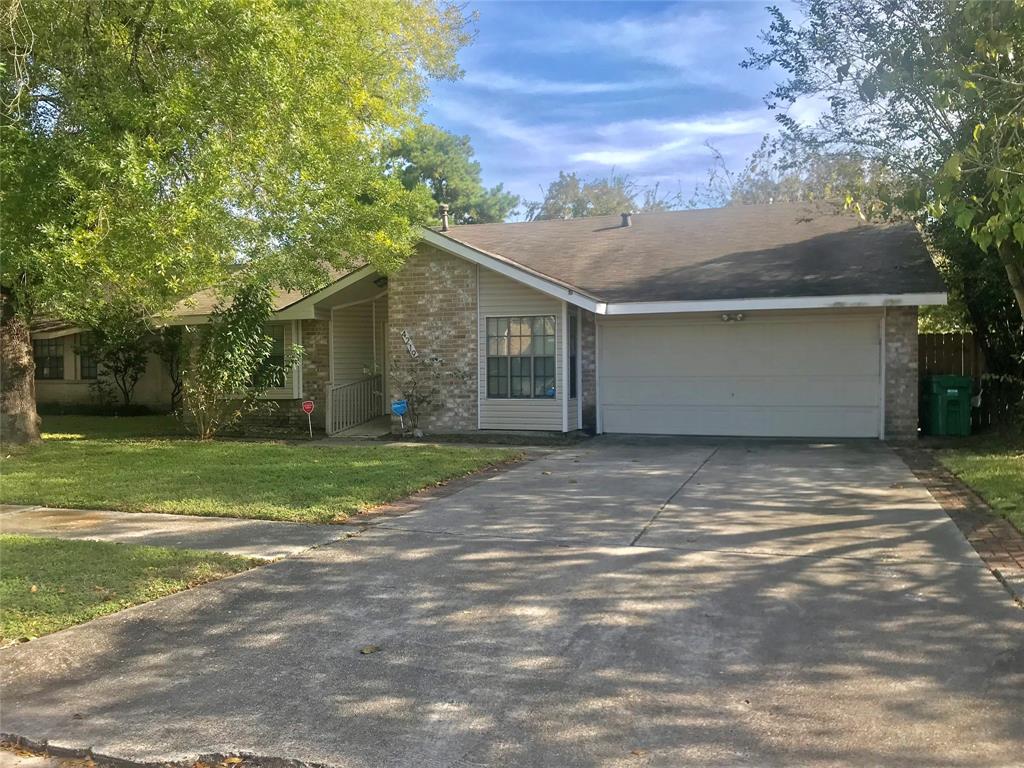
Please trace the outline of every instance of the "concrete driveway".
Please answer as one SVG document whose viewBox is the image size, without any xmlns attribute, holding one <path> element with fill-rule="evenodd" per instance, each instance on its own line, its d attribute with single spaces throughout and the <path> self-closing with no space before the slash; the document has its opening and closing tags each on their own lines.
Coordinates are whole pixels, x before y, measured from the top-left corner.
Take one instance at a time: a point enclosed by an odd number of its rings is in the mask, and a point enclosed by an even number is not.
<svg viewBox="0 0 1024 768">
<path fill-rule="evenodd" d="M 386 518 L 356 537 L 1 652 L 4 731 L 138 761 L 190 760 L 200 754 L 244 752 L 343 766 L 790 766 L 794 765 L 1017 766 L 1024 751 L 1024 616 L 900 460 L 880 443 L 813 445 L 793 443 L 599 440 L 515 468 L 399 518 Z"/>
</svg>

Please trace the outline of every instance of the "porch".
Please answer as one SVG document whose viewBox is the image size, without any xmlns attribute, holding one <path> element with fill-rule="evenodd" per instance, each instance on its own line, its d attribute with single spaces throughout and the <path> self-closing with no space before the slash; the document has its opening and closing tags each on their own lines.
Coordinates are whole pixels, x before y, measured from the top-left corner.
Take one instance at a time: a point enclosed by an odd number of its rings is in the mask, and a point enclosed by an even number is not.
<svg viewBox="0 0 1024 768">
<path fill-rule="evenodd" d="M 376 273 L 370 274 L 323 299 L 316 306 L 317 317 L 328 319 L 328 360 L 315 360 L 317 366 L 327 365 L 328 379 L 325 394 L 325 431 L 328 436 L 351 434 L 355 436 L 378 436 L 388 430 L 381 419 L 387 415 L 387 345 L 388 311 L 387 278 Z"/>
</svg>

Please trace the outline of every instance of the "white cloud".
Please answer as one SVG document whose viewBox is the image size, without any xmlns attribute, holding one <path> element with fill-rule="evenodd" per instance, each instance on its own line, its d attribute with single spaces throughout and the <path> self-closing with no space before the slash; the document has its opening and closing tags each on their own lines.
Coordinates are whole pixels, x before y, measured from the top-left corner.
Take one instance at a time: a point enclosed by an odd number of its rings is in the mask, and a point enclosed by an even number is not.
<svg viewBox="0 0 1024 768">
<path fill-rule="evenodd" d="M 577 162 L 608 166 L 626 167 L 642 165 L 660 161 L 683 150 L 690 151 L 704 147 L 704 143 L 728 136 L 763 135 L 770 127 L 770 122 L 762 112 L 730 114 L 685 120 L 658 121 L 650 119 L 613 123 L 603 127 L 600 132 L 608 139 L 605 145 L 572 154 L 570 160 Z"/>
<path fill-rule="evenodd" d="M 521 77 L 492 70 L 476 69 L 466 73 L 461 82 L 467 85 L 485 90 L 530 95 L 560 95 L 567 96 L 635 92 L 678 85 L 679 81 L 675 79 L 653 79 L 621 81 L 598 81 L 590 82 L 553 80 L 531 77 Z"/>
</svg>

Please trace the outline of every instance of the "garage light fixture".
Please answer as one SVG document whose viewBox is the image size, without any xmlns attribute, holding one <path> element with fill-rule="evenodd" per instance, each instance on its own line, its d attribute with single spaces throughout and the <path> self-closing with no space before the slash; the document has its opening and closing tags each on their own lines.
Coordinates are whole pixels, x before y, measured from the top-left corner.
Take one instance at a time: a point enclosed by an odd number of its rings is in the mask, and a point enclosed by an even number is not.
<svg viewBox="0 0 1024 768">
<path fill-rule="evenodd" d="M 746 318 L 743 313 L 723 313 L 721 316 L 721 320 L 724 322 L 742 321 Z"/>
</svg>

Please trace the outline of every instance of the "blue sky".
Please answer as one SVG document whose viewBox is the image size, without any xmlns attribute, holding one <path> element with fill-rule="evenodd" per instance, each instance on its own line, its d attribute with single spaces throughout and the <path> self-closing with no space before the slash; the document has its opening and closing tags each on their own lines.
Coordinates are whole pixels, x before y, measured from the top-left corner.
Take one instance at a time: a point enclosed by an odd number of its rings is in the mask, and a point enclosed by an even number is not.
<svg viewBox="0 0 1024 768">
<path fill-rule="evenodd" d="M 476 40 L 458 56 L 466 75 L 460 81 L 434 83 L 425 118 L 453 132 L 470 135 L 488 187 L 499 182 L 526 199 L 540 199 L 541 189 L 562 170 L 575 170 L 588 177 L 606 175 L 613 169 L 647 185 L 658 181 L 663 189 L 682 189 L 687 196 L 704 179 L 712 158 L 704 143 L 711 140 L 735 171 L 775 123 L 762 98 L 775 80 L 775 74 L 740 69 L 746 46 L 756 44 L 758 32 L 768 24 L 767 1 L 737 2 L 628 2 L 471 2 L 468 9 L 479 14 Z"/>
</svg>

